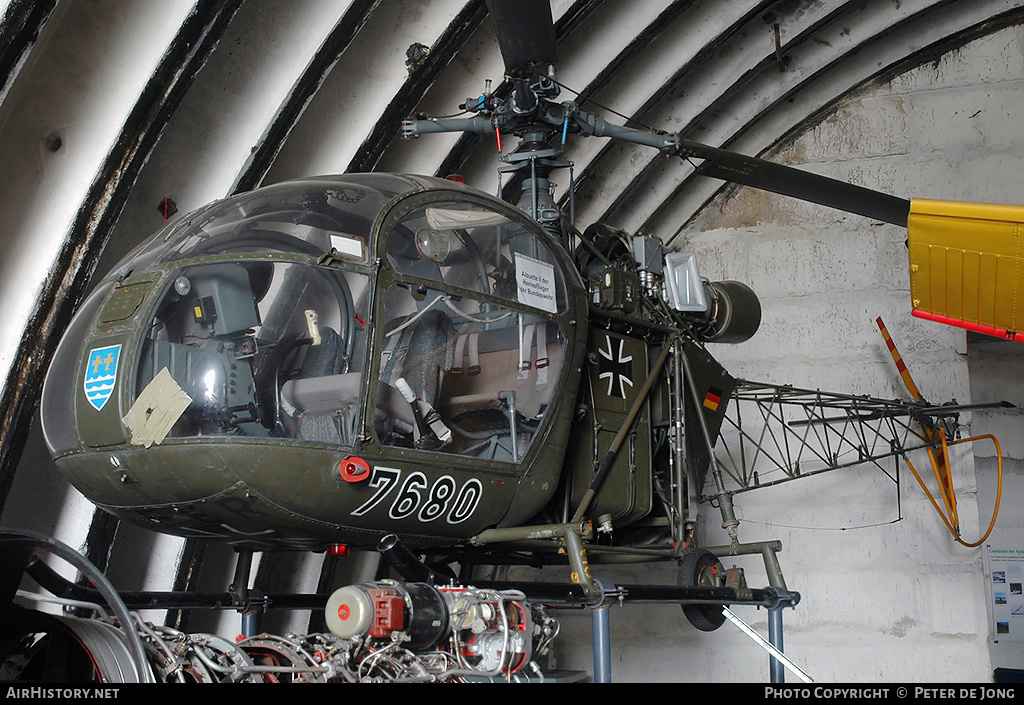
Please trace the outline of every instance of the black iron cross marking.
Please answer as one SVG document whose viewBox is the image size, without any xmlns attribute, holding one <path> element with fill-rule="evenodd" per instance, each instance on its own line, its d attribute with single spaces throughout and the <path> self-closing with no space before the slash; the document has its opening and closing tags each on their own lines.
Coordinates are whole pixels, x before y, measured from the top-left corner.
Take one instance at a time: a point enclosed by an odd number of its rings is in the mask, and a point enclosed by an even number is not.
<svg viewBox="0 0 1024 705">
<path fill-rule="evenodd" d="M 618 351 L 615 352 L 611 337 L 606 335 L 607 349 L 599 349 L 599 379 L 608 381 L 607 395 L 626 399 L 626 386 L 633 387 L 631 376 L 632 370 L 632 356 L 623 356 L 624 340 L 619 339 Z"/>
</svg>

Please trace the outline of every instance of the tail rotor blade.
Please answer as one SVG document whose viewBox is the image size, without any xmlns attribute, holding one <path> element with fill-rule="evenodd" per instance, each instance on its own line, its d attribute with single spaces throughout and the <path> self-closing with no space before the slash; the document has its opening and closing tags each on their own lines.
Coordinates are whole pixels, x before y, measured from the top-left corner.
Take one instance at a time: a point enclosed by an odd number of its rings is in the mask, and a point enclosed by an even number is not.
<svg viewBox="0 0 1024 705">
<path fill-rule="evenodd" d="M 904 362 L 881 317 L 877 317 L 876 321 L 896 366 L 908 391 L 915 402 L 920 402 L 922 397 Z"/>
<path fill-rule="evenodd" d="M 948 518 L 947 522 L 959 538 L 959 524 L 957 506 L 944 429 L 934 426 L 924 426 L 922 430 L 924 438 L 934 446 L 927 449 L 938 485 L 945 504 Z M 878 317 L 876 321 L 896 366 L 908 390 L 915 402 L 919 402 L 923 399 L 882 319 Z M 925 487 L 915 469 L 914 473 L 922 487 Z"/>
</svg>

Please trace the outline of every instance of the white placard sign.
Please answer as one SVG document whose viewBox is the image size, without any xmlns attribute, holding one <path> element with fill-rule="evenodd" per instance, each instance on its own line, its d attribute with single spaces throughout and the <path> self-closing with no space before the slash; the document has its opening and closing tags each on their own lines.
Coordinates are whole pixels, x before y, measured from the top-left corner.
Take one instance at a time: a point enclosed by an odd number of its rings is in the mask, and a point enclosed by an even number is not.
<svg viewBox="0 0 1024 705">
<path fill-rule="evenodd" d="M 363 241 L 359 238 L 338 233 L 328 231 L 331 247 L 335 249 L 337 254 L 350 258 L 364 260 L 365 256 L 364 245 Z"/>
<path fill-rule="evenodd" d="M 998 548 L 987 546 L 988 551 L 986 571 L 990 579 L 989 589 L 990 611 L 992 618 L 992 637 L 995 642 L 1006 641 L 1024 641 L 1024 549 Z"/>
<path fill-rule="evenodd" d="M 557 309 L 555 293 L 555 275 L 554 268 L 551 264 L 523 255 L 516 253 L 515 258 L 517 285 L 517 296 L 520 303 L 552 313 L 557 313 Z"/>
</svg>

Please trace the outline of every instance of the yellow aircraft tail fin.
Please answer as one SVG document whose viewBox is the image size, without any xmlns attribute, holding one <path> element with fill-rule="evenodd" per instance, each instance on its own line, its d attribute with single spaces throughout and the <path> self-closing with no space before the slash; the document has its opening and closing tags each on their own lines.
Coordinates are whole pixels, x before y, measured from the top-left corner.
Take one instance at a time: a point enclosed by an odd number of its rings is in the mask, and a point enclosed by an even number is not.
<svg viewBox="0 0 1024 705">
<path fill-rule="evenodd" d="M 1024 343 L 1024 207 L 914 199 L 912 203 L 908 223 L 911 295 L 914 316 L 937 321 Z"/>
</svg>

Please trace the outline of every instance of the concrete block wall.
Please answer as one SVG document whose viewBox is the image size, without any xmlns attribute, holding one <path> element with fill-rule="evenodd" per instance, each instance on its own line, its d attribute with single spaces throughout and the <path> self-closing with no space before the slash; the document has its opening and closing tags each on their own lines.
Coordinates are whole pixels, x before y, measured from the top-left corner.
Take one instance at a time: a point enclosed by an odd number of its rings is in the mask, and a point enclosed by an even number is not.
<svg viewBox="0 0 1024 705">
<path fill-rule="evenodd" d="M 817 682 L 991 682 L 993 665 L 1022 666 L 1024 651 L 992 650 L 984 550 L 958 545 L 905 465 L 900 464 L 899 484 L 873 465 L 838 471 L 736 496 L 742 541 L 782 540 L 780 561 L 789 587 L 803 595 L 798 607 L 784 612 L 786 653 Z M 1000 353 L 980 362 L 968 349 L 965 331 L 911 318 L 905 229 L 741 188 L 716 199 L 686 231 L 682 248 L 697 252 L 703 274 L 711 279 L 736 279 L 750 284 L 762 300 L 763 324 L 748 344 L 712 347 L 724 365 L 740 378 L 887 398 L 909 398 L 874 320 L 882 316 L 924 396 L 937 403 L 975 401 L 991 401 L 999 392 L 1022 404 L 1020 363 Z M 1018 176 L 1023 155 L 1018 116 L 1024 111 L 1024 30 L 1015 26 L 982 39 L 854 97 L 768 157 L 900 196 L 1024 204 L 1024 182 Z M 712 634 L 697 633 L 675 607 L 626 606 L 611 609 L 612 675 L 615 680 L 769 681 L 767 655 L 729 622 Z M 964 436 L 997 430 L 1011 459 L 1004 486 L 1000 528 L 990 539 L 1024 545 L 1024 517 L 1015 504 L 1024 483 L 1020 470 L 1022 417 L 1012 411 L 967 415 Z M 953 461 L 962 537 L 976 541 L 987 527 L 994 496 L 993 458 L 960 447 Z M 591 670 L 589 614 L 566 614 L 557 657 L 561 666 Z M 704 545 L 728 543 L 715 510 L 702 504 Z M 617 572 L 625 581 L 673 581 L 672 565 Z M 767 585 L 760 558 L 729 559 L 724 563 L 744 566 L 751 586 Z M 766 611 L 737 608 L 738 615 L 767 637 Z M 932 473 L 926 457 L 911 456 L 926 482 Z"/>
<path fill-rule="evenodd" d="M 973 413 L 970 435 L 992 434 L 998 439 L 1002 463 L 1001 474 L 995 445 L 985 439 L 972 444 L 976 460 L 979 510 L 983 525 L 987 526 L 995 508 L 997 494 L 1000 501 L 993 531 L 985 542 L 985 551 L 1024 548 L 1024 513 L 1019 508 L 1019 498 L 1024 495 L 1024 367 L 1024 345 L 1010 343 L 976 345 L 969 357 L 972 391 L 976 400 L 1004 399 L 1015 404 L 1015 408 Z M 993 633 L 991 651 L 993 667 L 1024 669 L 1024 641 Z M 1015 637 L 1020 635 L 1013 629 Z"/>
</svg>

